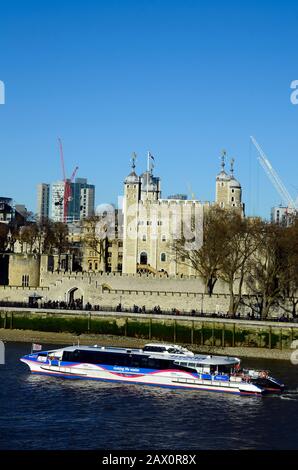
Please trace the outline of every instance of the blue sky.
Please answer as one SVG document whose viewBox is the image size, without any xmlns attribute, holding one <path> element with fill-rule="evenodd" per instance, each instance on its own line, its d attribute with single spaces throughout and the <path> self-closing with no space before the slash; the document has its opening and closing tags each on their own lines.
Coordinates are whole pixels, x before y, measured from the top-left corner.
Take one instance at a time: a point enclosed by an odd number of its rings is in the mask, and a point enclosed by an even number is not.
<svg viewBox="0 0 298 470">
<path fill-rule="evenodd" d="M 137 171 L 142 172 L 146 166 L 146 153 L 149 149 L 155 157 L 155 173 L 161 177 L 163 197 L 175 192 L 194 193 L 199 200 L 215 200 L 215 176 L 219 170 L 221 149 L 226 149 L 229 157 L 236 158 L 235 173 L 243 187 L 243 197 L 248 213 L 268 217 L 271 206 L 281 203 L 281 199 L 256 160 L 256 152 L 249 143 L 249 136 L 254 134 L 292 195 L 298 195 L 298 107 L 290 102 L 290 83 L 298 77 L 298 3 L 293 1 L 237 1 L 146 0 L 0 1 L 0 78 L 6 86 L 6 103 L 0 106 L 0 154 L 1 168 L 0 195 L 13 197 L 17 203 L 25 203 L 30 210 L 35 210 L 37 182 L 52 182 L 62 178 L 57 137 L 63 141 L 67 172 L 69 177 L 75 165 L 79 166 L 78 174 L 96 185 L 96 202 L 115 202 L 122 191 L 123 178 L 129 173 L 130 155 L 134 151 L 138 154 Z"/>
</svg>

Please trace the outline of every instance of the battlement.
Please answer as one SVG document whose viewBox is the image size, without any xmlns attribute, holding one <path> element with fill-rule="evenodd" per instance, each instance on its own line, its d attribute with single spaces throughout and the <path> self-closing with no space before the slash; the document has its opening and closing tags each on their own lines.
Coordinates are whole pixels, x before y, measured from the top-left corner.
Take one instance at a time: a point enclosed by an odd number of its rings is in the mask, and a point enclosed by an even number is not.
<svg viewBox="0 0 298 470">
<path fill-rule="evenodd" d="M 148 199 L 144 200 L 140 200 L 138 203 L 143 206 L 152 206 L 156 207 L 161 206 L 168 207 L 166 208 L 173 206 L 193 206 L 195 205 L 203 207 L 204 206 L 210 206 L 214 203 L 212 203 L 208 201 L 192 200 L 172 199 L 163 199 L 153 200 Z"/>
</svg>

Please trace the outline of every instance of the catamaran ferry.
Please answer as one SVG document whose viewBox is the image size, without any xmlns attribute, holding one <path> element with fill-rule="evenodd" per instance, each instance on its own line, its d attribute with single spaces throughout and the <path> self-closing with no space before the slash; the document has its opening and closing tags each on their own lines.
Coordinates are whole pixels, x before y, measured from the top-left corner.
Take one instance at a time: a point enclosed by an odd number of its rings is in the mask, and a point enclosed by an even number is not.
<svg viewBox="0 0 298 470">
<path fill-rule="evenodd" d="M 285 386 L 266 371 L 250 370 L 242 369 L 239 358 L 226 356 L 196 355 L 185 348 L 175 345 L 152 343 L 146 345 L 141 349 L 134 349 L 98 346 L 72 346 L 54 350 L 33 352 L 21 358 L 21 361 L 28 365 L 32 373 L 46 374 L 64 378 L 109 381 L 167 387 L 192 389 L 246 395 L 263 395 L 267 393 L 281 393 Z"/>
</svg>

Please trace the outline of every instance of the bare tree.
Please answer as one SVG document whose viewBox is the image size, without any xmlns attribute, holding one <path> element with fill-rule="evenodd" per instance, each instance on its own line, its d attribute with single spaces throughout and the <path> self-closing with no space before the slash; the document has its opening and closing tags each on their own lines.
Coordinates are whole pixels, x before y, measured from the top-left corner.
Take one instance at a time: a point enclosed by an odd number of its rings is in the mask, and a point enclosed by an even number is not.
<svg viewBox="0 0 298 470">
<path fill-rule="evenodd" d="M 297 295 L 298 287 L 298 217 L 293 221 L 293 225 L 289 227 L 285 227 L 282 232 L 282 237 L 281 241 L 283 246 L 284 256 L 283 254 L 284 266 L 280 273 L 281 293 L 281 298 L 280 307 L 287 312 L 291 314 L 293 318 L 297 317 L 297 311 L 298 299 Z"/>
<path fill-rule="evenodd" d="M 29 253 L 32 253 L 38 234 L 38 228 L 36 224 L 32 223 L 32 224 L 25 225 L 21 227 L 20 226 L 19 232 L 18 239 L 21 245 L 23 252 L 24 243 L 26 246 L 26 252 L 28 249 Z"/>
<path fill-rule="evenodd" d="M 261 318 L 264 319 L 268 317 L 273 306 L 277 306 L 282 290 L 282 284 L 280 281 L 280 277 L 285 265 L 284 249 L 282 245 L 281 238 L 282 228 L 274 224 L 270 224 L 262 221 L 259 225 L 259 230 L 254 234 L 257 238 L 258 248 L 254 254 L 250 257 L 246 282 L 252 299 L 255 298 L 256 302 Z"/>
<path fill-rule="evenodd" d="M 95 215 L 84 219 L 83 224 L 83 245 L 89 248 L 98 255 L 98 260 L 102 265 L 104 272 L 106 269 L 106 257 L 107 235 L 107 226 L 104 217 Z"/>
<path fill-rule="evenodd" d="M 53 225 L 53 233 L 54 237 L 53 242 L 53 246 L 57 252 L 58 254 L 58 263 L 60 267 L 61 261 L 61 255 L 65 253 L 69 250 L 68 233 L 68 228 L 67 224 L 60 222 L 54 222 Z"/>
<path fill-rule="evenodd" d="M 201 248 L 192 250 L 188 248 L 184 236 L 174 241 L 171 246 L 171 249 L 180 264 L 184 264 L 191 267 L 203 278 L 205 286 L 205 293 L 212 295 L 218 276 L 219 270 L 222 265 L 225 256 L 224 249 L 224 242 L 226 238 L 226 230 L 227 228 L 225 223 L 226 211 L 218 207 L 213 207 L 204 215 L 203 230 L 203 244 Z"/>
<path fill-rule="evenodd" d="M 240 214 L 232 210 L 227 212 L 224 220 L 225 228 L 224 232 L 225 236 L 223 250 L 224 256 L 221 261 L 221 265 L 218 271 L 218 277 L 228 284 L 230 298 L 229 307 L 229 314 L 234 315 L 237 311 L 242 298 L 243 285 L 249 268 L 249 261 L 258 248 L 260 241 L 259 237 L 255 236 L 259 229 L 259 222 L 242 218 Z"/>
</svg>

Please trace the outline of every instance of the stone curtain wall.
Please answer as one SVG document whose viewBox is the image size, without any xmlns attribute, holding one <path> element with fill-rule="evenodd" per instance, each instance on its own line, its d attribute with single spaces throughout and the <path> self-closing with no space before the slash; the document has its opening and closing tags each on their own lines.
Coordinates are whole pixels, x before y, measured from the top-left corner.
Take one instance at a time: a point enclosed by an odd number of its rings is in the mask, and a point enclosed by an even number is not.
<svg viewBox="0 0 298 470">
<path fill-rule="evenodd" d="M 41 287 L 28 287 L 0 286 L 0 301 L 21 302 L 27 302 L 30 295 L 36 294 L 42 297 L 42 302 L 53 301 L 61 301 L 68 302 L 71 290 L 77 289 L 83 297 L 84 306 L 88 301 L 92 306 L 97 305 L 101 307 L 116 307 L 120 302 L 124 308 L 131 308 L 135 305 L 150 310 L 157 306 L 166 311 L 174 309 L 187 312 L 194 310 L 199 313 L 227 313 L 229 305 L 229 296 L 225 285 L 217 282 L 215 292 L 211 297 L 204 293 L 204 287 L 202 281 L 197 277 L 189 278 L 174 277 L 166 278 L 158 278 L 151 275 L 122 275 L 117 273 L 93 274 L 72 273 L 60 274 L 54 272 L 43 274 Z M 251 309 L 242 307 L 241 313 L 251 313 Z M 275 310 L 275 314 L 281 315 L 284 310 Z"/>
</svg>

